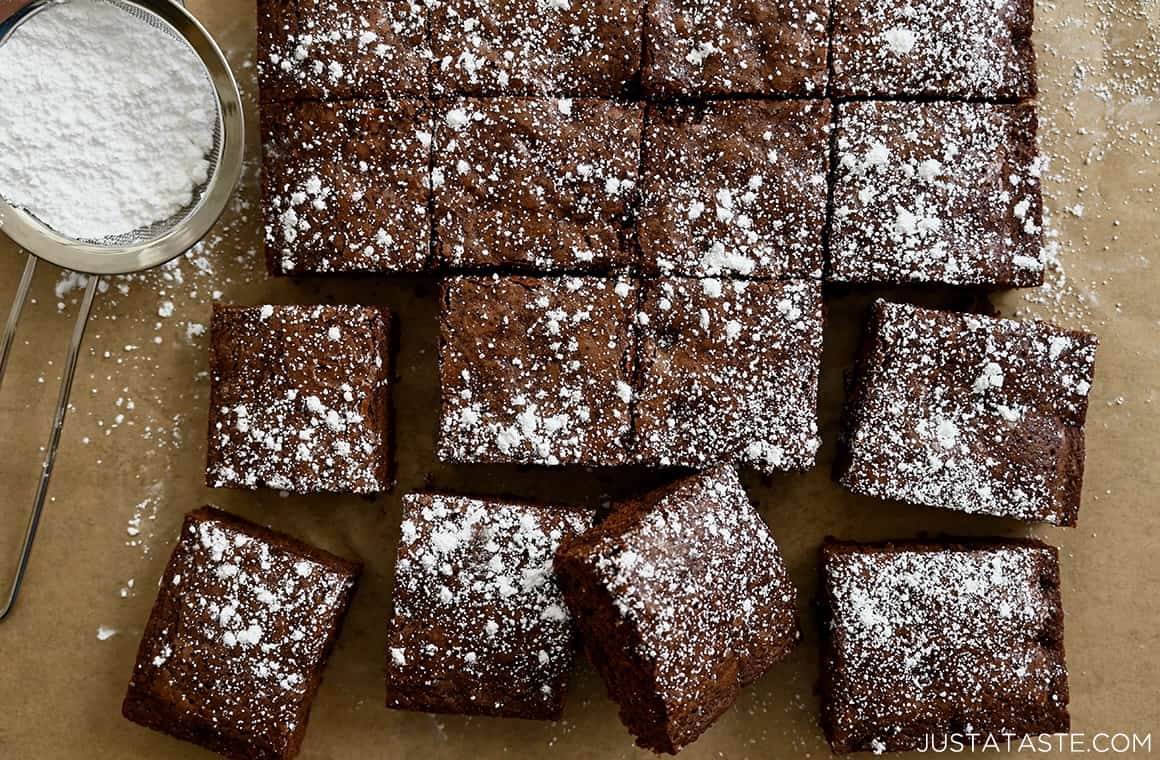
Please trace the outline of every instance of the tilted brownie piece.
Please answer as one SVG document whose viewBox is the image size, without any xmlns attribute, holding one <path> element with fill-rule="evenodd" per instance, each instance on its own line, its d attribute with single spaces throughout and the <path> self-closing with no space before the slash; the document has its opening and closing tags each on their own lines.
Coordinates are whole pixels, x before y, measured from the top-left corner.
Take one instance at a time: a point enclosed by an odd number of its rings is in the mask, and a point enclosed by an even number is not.
<svg viewBox="0 0 1160 760">
<path fill-rule="evenodd" d="M 1071 526 L 1076 523 L 1084 470 L 1084 426 L 1098 340 L 1095 336 L 1046 324 L 936 311 L 879 301 L 873 308 L 857 372 L 847 400 L 843 453 L 837 465 L 840 482 L 857 493 L 970 512 Z"/>
<path fill-rule="evenodd" d="M 827 196 L 829 105 L 823 101 L 769 101 L 741 100 L 692 105 L 651 107 L 646 122 L 643 155 L 643 196 L 638 227 L 643 269 L 652 274 L 696 276 L 821 277 Z"/>
<path fill-rule="evenodd" d="M 675 753 L 698 737 L 736 701 L 740 691 L 788 653 L 799 639 L 795 592 L 775 542 L 762 519 L 750 503 L 734 469 L 724 466 L 690 477 L 638 499 L 618 505 L 601 525 L 561 545 L 556 560 L 557 579 L 580 630 L 586 651 L 620 709 L 620 717 L 641 746 L 660 752 Z"/>
<path fill-rule="evenodd" d="M 1013 287 L 1037 286 L 1043 283 L 1041 167 L 1036 145 L 1037 116 L 1034 104 L 1008 105 L 946 103 L 859 102 L 838 105 L 837 158 L 831 243 L 830 279 L 841 282 L 878 283 L 918 282 Z"/>
<path fill-rule="evenodd" d="M 354 590 L 360 566 L 286 536 L 207 506 L 186 515 L 179 540 L 159 585 L 158 597 L 144 631 L 122 712 L 127 719 L 238 760 L 278 760 L 297 756 L 322 673 Z"/>
<path fill-rule="evenodd" d="M 351 306 L 267 306 L 248 308 L 215 305 L 211 324 L 209 432 L 207 486 L 257 489 L 265 486 L 298 493 L 327 492 L 373 493 L 391 489 L 391 314 L 386 308 Z"/>
<path fill-rule="evenodd" d="M 813 465 L 819 445 L 817 402 L 822 345 L 823 306 L 820 281 L 723 281 L 711 279 L 666 279 L 643 284 L 638 347 L 639 374 L 635 412 L 636 449 L 641 460 L 653 465 L 701 468 L 717 463 L 738 463 L 754 467 L 763 473 L 805 469 Z"/>
<path fill-rule="evenodd" d="M 263 107 L 263 209 L 267 263 L 272 274 L 343 272 L 414 272 L 428 268 L 431 124 L 429 111 L 417 101 L 385 101 L 372 104 L 367 102 L 270 104 Z"/>
<path fill-rule="evenodd" d="M 422 0 L 257 0 L 258 37 L 257 64 L 261 103 L 401 96 L 427 97 L 429 88 L 426 10 Z"/>
<path fill-rule="evenodd" d="M 834 8 L 832 91 L 838 96 L 915 96 L 995 99 L 1031 98 L 1037 93 L 1035 53 L 1031 38 L 1033 22 L 1033 0 L 964 0 L 950 4 L 942 0 L 835 0 Z"/>
<path fill-rule="evenodd" d="M 563 0 L 428 0 L 434 61 L 432 80 L 435 95 L 463 94 L 478 95 L 522 95 L 592 97 L 627 96 L 639 76 L 642 41 L 642 0 L 588 0 L 582 3 Z"/>
<path fill-rule="evenodd" d="M 388 647 L 387 706 L 429 712 L 516 717 L 534 719 L 558 719 L 561 715 L 576 647 L 574 628 L 553 574 L 553 558 L 560 541 L 588 529 L 594 516 L 590 510 L 431 494 L 417 494 L 404 496 L 402 533 L 395 573 L 394 613 Z"/>
<path fill-rule="evenodd" d="M 632 321 L 636 311 L 637 287 L 628 279 L 499 277 L 457 277 L 445 281 L 442 292 L 440 356 L 442 407 L 438 453 L 443 462 L 503 462 L 552 465 L 619 465 L 628 461 L 627 440 L 630 436 L 633 359 Z"/>
<path fill-rule="evenodd" d="M 445 101 L 435 125 L 435 231 L 441 262 L 452 267 L 511 267 L 542 271 L 606 271 L 627 268 L 632 262 L 632 210 L 635 205 L 643 109 L 639 106 L 621 106 L 609 100 L 497 98 Z"/>
<path fill-rule="evenodd" d="M 647 93 L 661 98 L 743 94 L 822 97 L 827 79 L 827 60 L 829 5 L 825 0 L 781 0 L 775 4 L 763 0 L 647 0 L 643 84 Z"/>
<path fill-rule="evenodd" d="M 828 540 L 822 548 L 823 659 L 821 680 L 823 728 L 835 752 L 916 750 L 951 733 L 1002 736 L 1065 732 L 1069 730 L 1067 673 L 1064 657 L 1058 550 L 1037 541 L 989 539 L 969 542 L 861 544 Z"/>
</svg>

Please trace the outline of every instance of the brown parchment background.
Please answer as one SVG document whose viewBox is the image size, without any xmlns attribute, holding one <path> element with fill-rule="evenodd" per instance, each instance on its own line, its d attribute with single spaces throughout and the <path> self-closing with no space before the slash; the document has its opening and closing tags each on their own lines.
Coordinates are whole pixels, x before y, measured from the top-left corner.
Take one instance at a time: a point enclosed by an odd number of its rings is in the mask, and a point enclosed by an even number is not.
<svg viewBox="0 0 1160 760">
<path fill-rule="evenodd" d="M 98 303 L 79 370 L 53 487 L 19 607 L 0 627 L 0 758 L 206 758 L 210 754 L 122 720 L 119 708 L 143 624 L 183 512 L 205 503 L 216 504 L 366 563 L 366 573 L 314 708 L 302 758 L 641 758 L 587 663 L 578 668 L 564 719 L 557 723 L 436 716 L 385 710 L 381 671 L 401 494 L 427 485 L 482 494 L 504 493 L 568 503 L 600 504 L 664 480 L 660 473 L 443 466 L 432 454 L 437 404 L 435 279 L 269 280 L 259 264 L 252 1 L 195 0 L 189 4 L 227 49 L 250 104 L 250 164 L 243 192 L 201 250 L 163 271 L 114 282 Z M 825 534 L 861 539 L 898 538 L 943 531 L 965 534 L 1038 535 L 1061 547 L 1074 731 L 1160 732 L 1160 399 L 1160 248 L 1160 42 L 1160 0 L 1040 2 L 1036 30 L 1041 69 L 1042 148 L 1053 158 L 1045 180 L 1053 247 L 1061 261 L 1044 290 L 1000 295 L 994 301 L 1005 315 L 1041 317 L 1094 330 L 1103 338 L 1089 419 L 1087 479 L 1078 529 L 1029 528 L 1021 524 L 852 497 L 830 481 L 844 369 L 850 365 L 865 308 L 877 291 L 831 290 L 821 397 L 824 444 L 819 467 L 807 474 L 745 480 L 781 546 L 801 594 L 806 639 L 794 654 L 746 691 L 739 704 L 682 756 L 691 759 L 826 757 L 829 753 L 816 722 L 817 625 L 811 614 L 817 549 Z M 335 302 L 386 304 L 400 314 L 398 487 L 376 500 L 217 491 L 202 486 L 205 438 L 207 341 L 195 325 L 207 325 L 214 290 L 222 300 L 248 304 Z M 42 265 L 0 398 L 0 574 L 5 590 L 26 516 L 78 291 L 50 266 Z M 23 265 L 18 250 L 0 241 L 0 293 L 8 299 Z M 910 290 L 884 295 L 951 307 L 969 305 L 969 296 Z M 96 636 L 100 626 L 117 631 L 105 641 Z"/>
</svg>

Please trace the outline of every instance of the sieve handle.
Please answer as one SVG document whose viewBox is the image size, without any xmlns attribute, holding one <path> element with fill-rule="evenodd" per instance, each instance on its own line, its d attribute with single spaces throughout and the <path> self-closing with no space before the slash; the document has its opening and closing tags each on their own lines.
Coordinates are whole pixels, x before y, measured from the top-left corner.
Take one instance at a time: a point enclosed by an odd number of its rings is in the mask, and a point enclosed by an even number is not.
<svg viewBox="0 0 1160 760">
<path fill-rule="evenodd" d="M 62 375 L 60 391 L 35 497 L 22 545 L 14 578 L 5 603 L 0 612 L 0 620 L 4 620 L 13 608 L 26 572 L 33 544 L 43 509 L 60 441 L 61 433 L 69 404 L 69 400 L 79 353 L 99 283 L 100 277 L 91 276 L 88 281 L 74 327 L 68 354 Z M 0 383 L 2 383 L 8 357 L 23 307 L 27 299 L 36 265 L 36 258 L 29 254 L 25 269 L 8 320 L 0 348 Z"/>
</svg>

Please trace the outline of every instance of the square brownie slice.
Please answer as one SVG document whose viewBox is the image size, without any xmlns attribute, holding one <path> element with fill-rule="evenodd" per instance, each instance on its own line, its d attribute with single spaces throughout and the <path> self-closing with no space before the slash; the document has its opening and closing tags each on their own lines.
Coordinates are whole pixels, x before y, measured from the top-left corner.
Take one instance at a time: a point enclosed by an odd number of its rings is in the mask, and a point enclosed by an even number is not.
<svg viewBox="0 0 1160 760">
<path fill-rule="evenodd" d="M 557 720 L 561 715 L 576 648 L 574 628 L 552 571 L 553 558 L 560 541 L 584 531 L 592 524 L 592 510 L 433 494 L 410 494 L 403 498 L 402 534 L 395 571 L 394 612 L 388 646 L 387 671 L 387 705 L 394 708 L 434 712 Z"/>
<path fill-rule="evenodd" d="M 1037 541 L 989 539 L 965 542 L 861 544 L 828 540 L 822 549 L 823 660 L 821 681 L 823 729 L 835 752 L 917 750 L 950 734 L 1018 736 L 1069 731 L 1068 684 L 1064 653 L 1058 551 Z"/>
<path fill-rule="evenodd" d="M 1084 426 L 1098 340 L 1095 336 L 1046 324 L 936 311 L 880 301 L 873 308 L 855 378 L 846 401 L 843 452 L 836 466 L 841 483 L 856 493 L 936 507 L 1069 526 L 1076 525 L 1084 468 Z"/>
<path fill-rule="evenodd" d="M 627 442 L 631 432 L 633 353 L 632 321 L 637 307 L 637 287 L 628 279 L 499 277 L 455 277 L 443 283 L 440 322 L 440 368 L 442 403 L 438 455 L 446 462 L 503 462 L 550 465 L 619 465 L 628 460 Z"/>
<path fill-rule="evenodd" d="M 429 93 L 426 5 L 420 0 L 257 0 L 257 65 L 261 103 L 403 96 L 426 98 Z"/>
<path fill-rule="evenodd" d="M 643 196 L 638 227 L 643 269 L 650 274 L 694 276 L 821 277 L 827 197 L 829 106 L 825 101 L 771 101 L 741 100 L 689 105 L 650 107 L 646 122 L 643 152 Z"/>
<path fill-rule="evenodd" d="M 642 0 L 589 0 L 580 3 L 567 0 L 429 0 L 433 61 L 432 84 L 435 95 L 463 94 L 488 96 L 513 95 L 572 97 L 606 97 L 629 96 L 639 77 L 642 42 Z"/>
<path fill-rule="evenodd" d="M 263 107 L 263 211 L 267 264 L 274 275 L 343 272 L 413 272 L 428 269 L 430 240 L 429 223 L 431 122 L 429 111 L 419 101 L 272 104 Z"/>
<path fill-rule="evenodd" d="M 1035 53 L 1031 38 L 1033 22 L 1033 0 L 964 0 L 950 4 L 942 0 L 834 0 L 833 15 L 832 89 L 837 96 L 1017 99 L 1034 97 L 1037 91 Z"/>
<path fill-rule="evenodd" d="M 206 481 L 210 487 L 256 488 L 267 487 L 300 493 L 325 492 L 373 493 L 389 490 L 391 486 L 391 314 L 386 308 L 353 306 L 266 306 L 249 308 L 215 305 L 211 322 L 209 444 Z"/>
<path fill-rule="evenodd" d="M 605 271 L 627 268 L 633 261 L 633 210 L 635 206 L 643 107 L 595 99 L 564 99 L 496 98 L 444 101 L 435 126 L 435 232 L 441 263 L 453 267 L 502 267 L 544 271 Z"/>
<path fill-rule="evenodd" d="M 822 97 L 827 79 L 829 3 L 824 0 L 781 0 L 775 4 L 762 0 L 646 0 L 643 83 L 646 93 L 659 98 L 745 95 Z"/>
<path fill-rule="evenodd" d="M 278 760 L 297 756 L 323 671 L 355 587 L 360 565 L 208 506 L 186 515 L 179 539 L 159 585 L 158 596 L 143 635 L 122 713 L 129 720 L 239 760 Z"/>
<path fill-rule="evenodd" d="M 1033 104 L 859 102 L 838 105 L 837 156 L 830 254 L 830 279 L 840 282 L 871 283 L 900 283 L 913 282 L 1012 287 L 1038 286 L 1043 283 L 1041 166 L 1036 147 L 1037 115 Z"/>
<path fill-rule="evenodd" d="M 556 573 L 570 610 L 576 619 L 586 651 L 620 709 L 620 717 L 641 746 L 657 752 L 675 753 L 698 737 L 736 701 L 740 691 L 789 653 L 799 638 L 795 592 L 775 542 L 757 511 L 752 507 L 734 469 L 722 466 L 687 478 L 635 500 L 619 504 L 603 523 L 578 537 L 563 542 L 556 557 Z"/>
<path fill-rule="evenodd" d="M 722 462 L 749 465 L 766 475 L 781 470 L 803 470 L 813 465 L 819 445 L 817 404 L 822 345 L 823 307 L 820 281 L 723 281 L 711 279 L 666 279 L 642 284 L 642 303 L 638 328 L 638 378 L 634 418 L 636 449 L 639 460 L 655 466 L 685 466 L 699 469 Z"/>
</svg>

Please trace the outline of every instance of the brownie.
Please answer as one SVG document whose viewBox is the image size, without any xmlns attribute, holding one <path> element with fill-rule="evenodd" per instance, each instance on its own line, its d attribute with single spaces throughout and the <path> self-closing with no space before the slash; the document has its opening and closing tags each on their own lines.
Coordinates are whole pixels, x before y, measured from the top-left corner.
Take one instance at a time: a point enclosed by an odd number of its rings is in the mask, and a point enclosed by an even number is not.
<svg viewBox="0 0 1160 760">
<path fill-rule="evenodd" d="M 1037 286 L 1043 283 L 1041 167 L 1036 145 L 1037 116 L 1034 104 L 860 102 L 838 105 L 836 174 L 833 195 L 834 209 L 830 247 L 830 279 L 841 282 L 872 283 L 918 282 L 1011 287 Z"/>
<path fill-rule="evenodd" d="M 696 276 L 821 277 L 827 197 L 829 106 L 825 101 L 775 101 L 743 100 L 649 108 L 643 148 L 643 196 L 638 229 L 643 269 L 650 274 Z"/>
<path fill-rule="evenodd" d="M 144 631 L 122 712 L 127 719 L 238 760 L 272 760 L 297 756 L 324 667 L 353 594 L 360 566 L 294 539 L 207 506 L 186 515 L 176 547 L 159 584 L 158 596 Z"/>
<path fill-rule="evenodd" d="M 773 4 L 764 0 L 646 0 L 643 83 L 646 93 L 659 98 L 745 95 L 821 97 L 826 86 L 829 7 L 827 0 L 781 0 Z"/>
<path fill-rule="evenodd" d="M 949 733 L 1016 737 L 1069 731 L 1067 670 L 1065 664 L 1058 550 L 1037 541 L 993 539 L 967 542 L 861 544 L 828 540 L 822 548 L 823 663 L 821 680 L 823 729 L 835 752 L 916 750 L 941 745 Z"/>
<path fill-rule="evenodd" d="M 257 62 L 261 103 L 399 96 L 426 97 L 429 89 L 426 11 L 422 0 L 257 0 L 258 47 Z"/>
<path fill-rule="evenodd" d="M 640 105 L 624 106 L 609 100 L 496 98 L 445 101 L 435 127 L 435 233 L 442 264 L 453 267 L 502 267 L 541 271 L 604 271 L 627 268 L 633 261 L 632 209 L 635 205 L 643 109 Z"/>
<path fill-rule="evenodd" d="M 206 482 L 208 486 L 255 489 L 262 486 L 300 493 L 323 492 L 375 493 L 391 488 L 391 314 L 386 308 L 353 306 L 265 306 L 249 308 L 215 305 L 211 322 L 209 444 Z"/>
<path fill-rule="evenodd" d="M 594 516 L 590 510 L 433 494 L 410 494 L 403 498 L 402 534 L 395 571 L 394 614 L 389 637 L 387 664 L 387 706 L 429 712 L 545 719 L 560 718 L 576 647 L 574 628 L 551 568 L 559 541 L 588 529 Z"/>
<path fill-rule="evenodd" d="M 504 462 L 551 465 L 615 465 L 627 462 L 631 420 L 633 351 L 632 320 L 636 311 L 637 287 L 627 279 L 564 277 L 542 278 L 494 275 L 489 277 L 458 277 L 447 280 L 442 287 L 440 362 L 442 409 L 437 455 L 446 462 Z"/>
<path fill-rule="evenodd" d="M 1016 99 L 1033 97 L 1037 91 L 1034 47 L 1032 43 L 1033 0 L 964 0 L 952 4 L 941 0 L 835 0 L 833 11 L 832 89 L 836 96 Z"/>
<path fill-rule="evenodd" d="M 1098 339 L 1092 335 L 1039 322 L 1021 322 L 978 315 L 949 313 L 878 301 L 873 308 L 856 376 L 847 399 L 843 453 L 838 462 L 839 481 L 856 493 L 970 512 L 1071 526 L 1076 524 L 1084 469 L 1084 425 Z"/>
<path fill-rule="evenodd" d="M 263 210 L 267 263 L 272 274 L 348 272 L 413 272 L 428 268 L 431 128 L 429 110 L 417 101 L 398 101 L 329 103 L 269 104 L 263 107 Z"/>
<path fill-rule="evenodd" d="M 505 0 L 429 0 L 433 59 L 432 84 L 435 94 L 572 96 L 577 97 L 603 97 L 628 96 L 639 77 L 642 42 L 642 0 Z"/>
<path fill-rule="evenodd" d="M 764 522 L 751 505 L 734 469 L 720 467 L 692 476 L 633 501 L 616 505 L 611 515 L 597 527 L 560 545 L 555 566 L 559 584 L 580 630 L 585 649 L 620 709 L 620 716 L 641 747 L 673 754 L 697 738 L 735 702 L 741 688 L 755 680 L 793 648 L 799 637 L 795 592 L 777 547 Z"/>
<path fill-rule="evenodd" d="M 821 283 L 809 279 L 789 282 L 699 279 L 667 279 L 643 283 L 638 348 L 639 373 L 634 418 L 636 449 L 640 461 L 659 466 L 678 465 L 701 469 L 714 464 L 733 462 L 751 466 L 766 474 L 781 470 L 803 470 L 813 465 L 819 445 L 817 403 L 822 344 L 823 309 Z"/>
</svg>

